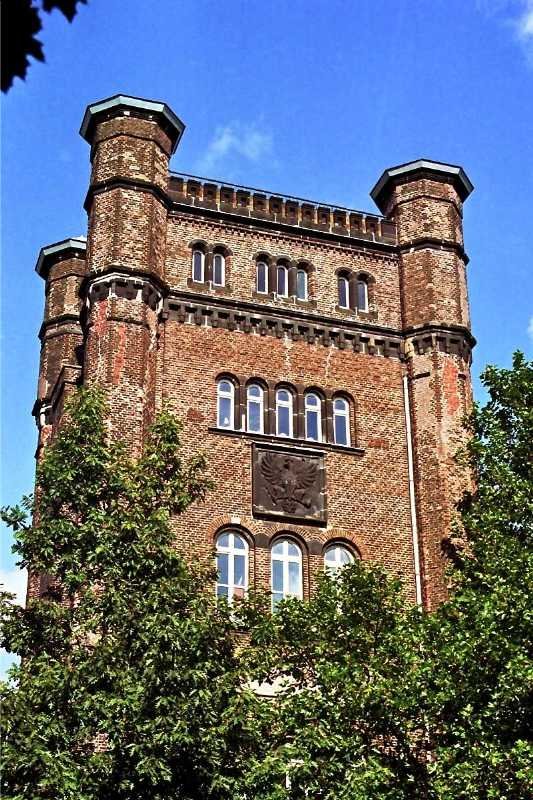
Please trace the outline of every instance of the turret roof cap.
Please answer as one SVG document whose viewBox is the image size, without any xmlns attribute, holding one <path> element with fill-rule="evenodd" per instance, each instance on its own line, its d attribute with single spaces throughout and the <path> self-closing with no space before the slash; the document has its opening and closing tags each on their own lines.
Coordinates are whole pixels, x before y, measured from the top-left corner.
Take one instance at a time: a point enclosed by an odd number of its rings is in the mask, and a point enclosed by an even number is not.
<svg viewBox="0 0 533 800">
<path fill-rule="evenodd" d="M 52 259 L 53 261 L 57 256 L 66 255 L 68 251 L 86 254 L 86 237 L 81 235 L 80 236 L 68 238 L 59 242 L 51 244 L 41 248 L 36 265 L 35 270 L 41 277 L 46 278 L 46 268 Z"/>
<path fill-rule="evenodd" d="M 417 160 L 386 169 L 370 192 L 371 197 L 380 209 L 384 193 L 388 186 L 399 181 L 404 182 L 407 176 L 415 179 L 419 173 L 432 173 L 437 177 L 447 179 L 454 184 L 462 200 L 464 200 L 473 192 L 474 186 L 461 166 L 439 162 L 428 159 L 419 159 Z"/>
<path fill-rule="evenodd" d="M 94 125 L 97 117 L 105 114 L 115 109 L 130 109 L 138 113 L 143 113 L 149 115 L 159 115 L 172 139 L 172 153 L 174 152 L 185 129 L 185 125 L 166 103 L 120 94 L 88 105 L 85 111 L 80 130 L 80 135 L 91 144 Z"/>
</svg>

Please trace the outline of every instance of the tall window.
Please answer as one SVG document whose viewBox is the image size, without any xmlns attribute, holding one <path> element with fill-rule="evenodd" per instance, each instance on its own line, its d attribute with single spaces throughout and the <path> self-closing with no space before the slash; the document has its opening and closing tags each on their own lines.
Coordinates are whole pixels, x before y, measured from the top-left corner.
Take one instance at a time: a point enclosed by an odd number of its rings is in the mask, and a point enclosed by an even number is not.
<svg viewBox="0 0 533 800">
<path fill-rule="evenodd" d="M 192 275 L 193 281 L 198 282 L 204 282 L 205 276 L 205 255 L 203 251 L 199 249 L 194 249 L 192 257 Z"/>
<path fill-rule="evenodd" d="M 230 604 L 234 598 L 243 598 L 248 588 L 248 545 L 244 538 L 236 532 L 229 531 L 220 534 L 216 541 L 216 560 L 217 578 L 216 591 L 218 597 L 225 597 Z"/>
<path fill-rule="evenodd" d="M 305 395 L 305 438 L 311 441 L 321 441 L 321 401 L 318 395 L 313 393 L 309 393 Z"/>
<path fill-rule="evenodd" d="M 278 265 L 277 270 L 277 293 L 279 296 L 286 297 L 288 294 L 288 268 L 283 265 Z"/>
<path fill-rule="evenodd" d="M 339 572 L 345 566 L 354 562 L 354 555 L 348 548 L 340 544 L 334 544 L 327 548 L 324 555 L 324 566 L 327 573 L 333 576 Z"/>
<path fill-rule="evenodd" d="M 338 290 L 339 306 L 342 308 L 349 308 L 349 286 L 348 279 L 344 276 L 340 275 L 338 278 Z"/>
<path fill-rule="evenodd" d="M 272 604 L 273 610 L 282 599 L 289 597 L 296 597 L 301 599 L 303 595 L 302 584 L 302 553 L 300 548 L 292 539 L 281 539 L 276 542 L 271 551 L 271 576 Z"/>
<path fill-rule="evenodd" d="M 304 269 L 300 269 L 297 271 L 296 292 L 297 298 L 300 300 L 307 300 L 308 294 L 308 278 L 307 273 Z"/>
<path fill-rule="evenodd" d="M 215 253 L 213 259 L 213 286 L 225 286 L 225 258 L 223 254 L 219 253 Z"/>
<path fill-rule="evenodd" d="M 232 429 L 234 425 L 235 388 L 232 382 L 226 379 L 223 379 L 218 382 L 217 389 L 217 423 L 218 427 Z"/>
<path fill-rule="evenodd" d="M 276 393 L 276 434 L 280 436 L 293 437 L 293 398 L 291 392 L 286 389 L 278 389 Z"/>
<path fill-rule="evenodd" d="M 263 424 L 264 414 L 264 391 L 262 387 L 256 384 L 250 384 L 247 389 L 247 431 L 255 433 L 263 433 L 264 428 Z"/>
<path fill-rule="evenodd" d="M 348 401 L 344 398 L 335 398 L 333 402 L 333 416 L 334 440 L 335 444 L 349 446 L 350 444 L 350 409 Z"/>
<path fill-rule="evenodd" d="M 357 283 L 357 306 L 359 311 L 368 311 L 368 286 L 365 280 L 360 279 Z"/>
<path fill-rule="evenodd" d="M 263 261 L 258 261 L 256 268 L 256 289 L 258 293 L 268 293 L 268 268 L 267 264 Z"/>
</svg>

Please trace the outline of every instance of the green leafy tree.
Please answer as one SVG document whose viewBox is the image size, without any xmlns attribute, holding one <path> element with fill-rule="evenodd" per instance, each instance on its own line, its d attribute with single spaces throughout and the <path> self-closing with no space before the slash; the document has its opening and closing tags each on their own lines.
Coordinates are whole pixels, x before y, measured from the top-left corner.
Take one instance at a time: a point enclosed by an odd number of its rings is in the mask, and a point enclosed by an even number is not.
<svg viewBox="0 0 533 800">
<path fill-rule="evenodd" d="M 3 645 L 22 659 L 3 688 L 3 797 L 12 800 L 107 800 L 232 798 L 241 760 L 255 741 L 260 715 L 250 713 L 246 705 L 256 703 L 254 694 L 243 689 L 235 640 L 238 623 L 226 605 L 215 604 L 211 570 L 187 568 L 173 544 L 171 518 L 202 498 L 207 489 L 202 456 L 184 463 L 179 456 L 179 424 L 165 411 L 156 420 L 143 455 L 136 462 L 129 459 L 120 445 L 107 441 L 104 397 L 96 390 L 80 390 L 68 408 L 69 419 L 47 449 L 37 472 L 36 493 L 38 501 L 33 524 L 27 522 L 24 508 L 4 509 L 3 515 L 15 531 L 20 562 L 34 573 L 54 576 L 46 598 L 31 600 L 25 609 L 3 602 Z"/>
<path fill-rule="evenodd" d="M 533 789 L 532 706 L 533 663 L 532 658 L 533 515 L 532 482 L 533 403 L 533 364 L 517 353 L 511 370 L 489 367 L 482 376 L 490 398 L 484 408 L 475 407 L 469 422 L 470 439 L 461 461 L 473 474 L 475 489 L 466 494 L 460 506 L 460 519 L 451 537 L 455 565 L 451 574 L 453 589 L 450 599 L 432 614 L 422 614 L 407 605 L 399 584 L 379 570 L 358 564 L 347 568 L 334 580 L 323 579 L 316 595 L 308 603 L 288 602 L 255 629 L 250 657 L 257 681 L 284 681 L 271 705 L 273 717 L 270 752 L 250 761 L 247 779 L 251 796 L 268 800 L 311 797 L 326 800 L 501 800 L 523 800 Z M 291 777 L 286 787 L 281 780 L 284 775 Z"/>
</svg>

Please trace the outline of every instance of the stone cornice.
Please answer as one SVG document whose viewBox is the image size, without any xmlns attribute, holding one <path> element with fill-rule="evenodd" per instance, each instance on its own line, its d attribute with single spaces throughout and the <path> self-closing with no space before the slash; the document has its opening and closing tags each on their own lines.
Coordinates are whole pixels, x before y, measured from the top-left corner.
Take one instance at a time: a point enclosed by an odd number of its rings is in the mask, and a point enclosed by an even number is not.
<svg viewBox="0 0 533 800">
<path fill-rule="evenodd" d="M 455 252 L 464 262 L 465 266 L 469 264 L 469 258 L 461 243 L 452 241 L 429 237 L 421 237 L 411 240 L 398 246 L 398 252 L 403 253 L 424 249 L 433 249 L 443 251 Z"/>
</svg>

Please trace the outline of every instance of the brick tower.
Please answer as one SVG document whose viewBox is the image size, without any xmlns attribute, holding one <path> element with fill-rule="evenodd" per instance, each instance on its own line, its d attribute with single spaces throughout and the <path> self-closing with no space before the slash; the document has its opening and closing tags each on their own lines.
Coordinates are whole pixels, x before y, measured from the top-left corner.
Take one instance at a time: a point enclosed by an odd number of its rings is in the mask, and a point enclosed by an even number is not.
<svg viewBox="0 0 533 800">
<path fill-rule="evenodd" d="M 383 216 L 169 172 L 169 160 L 183 133 L 184 125 L 165 104 L 120 95 L 87 107 L 80 132 L 91 146 L 91 180 L 85 204 L 88 215 L 88 235 L 42 248 L 36 268 L 47 284 L 36 417 L 41 447 L 59 422 L 65 397 L 74 385 L 99 383 L 109 395 L 110 427 L 137 454 L 155 412 L 166 402 L 183 421 L 183 445 L 188 454 L 205 450 L 215 487 L 204 503 L 193 506 L 176 521 L 176 543 L 187 557 L 218 558 L 218 593 L 231 599 L 254 587 L 271 589 L 274 603 L 284 595 L 308 596 L 324 566 L 334 569 L 356 557 L 378 562 L 404 578 L 411 599 L 432 609 L 445 595 L 443 543 L 462 483 L 452 458 L 461 436 L 461 420 L 470 403 L 470 367 L 473 339 L 470 333 L 462 229 L 462 204 L 473 188 L 462 168 L 423 159 L 385 171 L 371 193 Z"/>
</svg>

